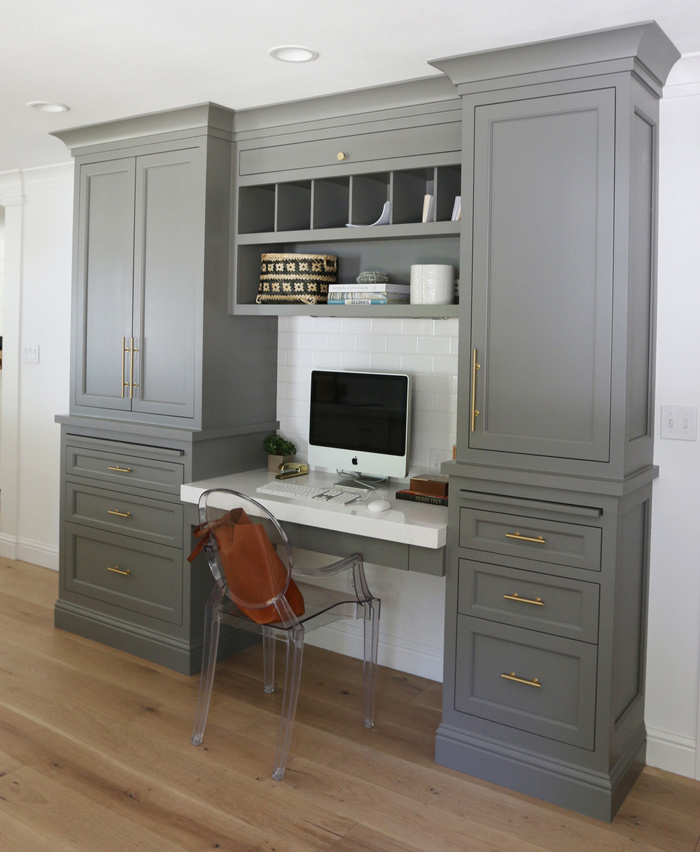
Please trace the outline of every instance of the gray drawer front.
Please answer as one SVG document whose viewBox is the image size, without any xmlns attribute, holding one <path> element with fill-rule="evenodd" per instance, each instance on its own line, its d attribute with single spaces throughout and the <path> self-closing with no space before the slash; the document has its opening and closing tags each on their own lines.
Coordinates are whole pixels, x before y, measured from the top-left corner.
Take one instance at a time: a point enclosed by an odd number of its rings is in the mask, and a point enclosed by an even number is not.
<svg viewBox="0 0 700 852">
<path fill-rule="evenodd" d="M 594 750 L 597 646 L 465 616 L 459 616 L 457 636 L 457 675 L 455 697 L 456 710 L 541 736 L 590 750 Z M 539 680 L 540 687 L 503 678 L 502 674 L 511 675 L 526 681 Z"/>
<path fill-rule="evenodd" d="M 182 624 L 182 588 L 183 556 L 180 550 L 66 523 L 66 561 L 65 586 L 67 590 L 120 607 L 129 612 L 142 614 L 156 619 L 177 624 Z M 116 568 L 129 574 L 117 573 L 108 569 Z"/>
<path fill-rule="evenodd" d="M 148 540 L 171 547 L 182 547 L 183 525 L 183 506 L 142 497 L 66 482 L 66 521 L 72 522 Z"/>
<path fill-rule="evenodd" d="M 461 614 L 478 617 L 596 644 L 598 635 L 599 589 L 597 584 L 546 575 L 514 568 L 492 565 L 460 558 L 458 610 Z"/>
<path fill-rule="evenodd" d="M 67 445 L 66 449 L 65 470 L 67 475 L 87 477 L 109 483 L 126 484 L 135 488 L 141 488 L 179 495 L 180 487 L 184 481 L 184 468 L 181 464 L 114 452 L 90 449 Z"/>
<path fill-rule="evenodd" d="M 461 547 L 470 548 L 595 571 L 600 571 L 601 543 L 601 528 L 564 523 L 532 517 L 497 513 L 479 509 L 462 508 L 460 512 L 459 542 Z"/>
<path fill-rule="evenodd" d="M 444 124 L 398 129 L 325 139 L 247 149 L 240 151 L 239 165 L 240 175 L 246 175 L 338 165 L 337 155 L 341 152 L 345 155 L 344 164 L 455 151 L 461 151 L 461 124 L 456 121 Z"/>
</svg>

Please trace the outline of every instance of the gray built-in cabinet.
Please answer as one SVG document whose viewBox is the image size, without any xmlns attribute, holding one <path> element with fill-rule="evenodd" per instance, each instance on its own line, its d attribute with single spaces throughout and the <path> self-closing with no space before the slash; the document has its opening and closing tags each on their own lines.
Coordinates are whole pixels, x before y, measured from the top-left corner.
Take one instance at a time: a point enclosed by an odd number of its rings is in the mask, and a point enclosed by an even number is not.
<svg viewBox="0 0 700 852">
<path fill-rule="evenodd" d="M 62 431 L 60 569 L 55 624 L 190 674 L 200 668 L 204 606 L 213 583 L 204 560 L 188 564 L 192 526 L 184 520 L 178 493 L 183 482 L 265 465 L 261 439 L 276 427 L 276 319 L 260 317 L 233 317 L 228 314 L 228 286 L 233 112 L 211 105 L 203 105 L 58 133 L 75 155 L 75 210 L 71 396 L 69 413 L 58 417 Z M 228 635 L 229 651 L 239 647 L 238 637 Z"/>
<path fill-rule="evenodd" d="M 261 466 L 260 437 L 276 426 L 276 315 L 460 318 L 457 458 L 443 467 L 450 475 L 443 716 L 435 745 L 437 762 L 602 819 L 611 819 L 645 760 L 644 695 L 646 608 L 653 460 L 656 192 L 658 99 L 677 52 L 656 24 L 644 24 L 432 62 L 443 74 L 405 83 L 237 112 L 204 105 L 58 133 L 77 157 L 71 409 L 62 422 L 62 514 L 60 590 L 55 624 L 191 673 L 199 666 L 203 604 L 211 584 L 206 565 L 186 563 L 191 528 L 177 497 L 181 482 Z M 461 281 L 459 306 L 256 305 L 261 255 L 267 251 L 336 254 L 340 281 L 352 281 L 362 269 L 380 269 L 408 283 L 411 263 L 451 263 Z M 436 196 L 436 220 L 421 222 L 424 195 Z M 389 201 L 391 222 L 381 227 L 347 228 L 374 222 Z M 455 195 L 462 195 L 462 222 L 450 221 Z"/>
<path fill-rule="evenodd" d="M 667 74 L 679 54 L 654 23 L 434 62 L 452 78 L 463 100 L 463 195 L 474 201 L 463 206 L 457 459 L 449 464 L 450 486 L 443 719 L 437 735 L 437 762 L 602 819 L 611 819 L 641 769 L 645 758 L 644 677 L 651 484 L 657 472 L 652 463 L 658 98 Z"/>
</svg>

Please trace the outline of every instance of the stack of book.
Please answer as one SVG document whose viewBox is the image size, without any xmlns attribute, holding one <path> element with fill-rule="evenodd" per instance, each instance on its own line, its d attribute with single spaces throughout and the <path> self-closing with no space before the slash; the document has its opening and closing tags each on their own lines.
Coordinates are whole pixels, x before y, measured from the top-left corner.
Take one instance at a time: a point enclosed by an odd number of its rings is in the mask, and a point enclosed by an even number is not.
<svg viewBox="0 0 700 852">
<path fill-rule="evenodd" d="M 395 493 L 397 499 L 443 506 L 448 506 L 448 477 L 441 475 L 425 475 L 411 477 L 408 489 L 399 490 Z"/>
<path fill-rule="evenodd" d="M 328 288 L 328 305 L 356 305 L 361 304 L 374 305 L 397 304 L 408 304 L 410 300 L 410 286 L 388 282 L 368 283 L 360 283 L 355 282 L 343 284 L 331 284 Z"/>
</svg>

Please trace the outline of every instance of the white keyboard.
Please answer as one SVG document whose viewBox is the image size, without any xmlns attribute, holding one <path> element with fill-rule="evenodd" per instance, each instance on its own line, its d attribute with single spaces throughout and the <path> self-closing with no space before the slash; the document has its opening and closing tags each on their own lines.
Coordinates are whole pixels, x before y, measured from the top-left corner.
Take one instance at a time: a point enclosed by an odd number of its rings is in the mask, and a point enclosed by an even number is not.
<svg viewBox="0 0 700 852">
<path fill-rule="evenodd" d="M 271 482 L 256 489 L 257 493 L 266 494 L 300 500 L 340 504 L 346 504 L 358 500 L 360 495 L 331 488 L 312 487 L 283 482 Z"/>
</svg>

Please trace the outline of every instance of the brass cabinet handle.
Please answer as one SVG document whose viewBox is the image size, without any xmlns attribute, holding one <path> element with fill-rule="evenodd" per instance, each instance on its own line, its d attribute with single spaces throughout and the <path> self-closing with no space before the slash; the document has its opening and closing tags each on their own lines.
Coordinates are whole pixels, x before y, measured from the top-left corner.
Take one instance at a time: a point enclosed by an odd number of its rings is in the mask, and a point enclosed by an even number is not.
<svg viewBox="0 0 700 852">
<path fill-rule="evenodd" d="M 107 468 L 110 471 L 122 472 L 127 473 L 131 473 L 133 469 L 129 468 L 124 468 L 117 466 L 111 466 Z"/>
<path fill-rule="evenodd" d="M 130 569 L 125 570 L 119 569 L 118 566 L 113 567 L 107 566 L 107 570 L 114 573 L 125 576 L 130 576 Z"/>
<path fill-rule="evenodd" d="M 534 537 L 523 536 L 518 532 L 513 533 L 506 533 L 505 536 L 507 538 L 534 543 L 541 544 L 546 544 L 546 540 L 542 536 Z"/>
<path fill-rule="evenodd" d="M 125 362 L 126 354 L 129 350 L 126 346 L 126 339 L 124 336 L 122 339 L 121 368 L 121 398 L 124 399 L 125 395 L 125 388 L 127 384 L 125 380 Z"/>
<path fill-rule="evenodd" d="M 471 387 L 471 432 L 475 432 L 475 419 L 480 413 L 476 408 L 476 374 L 481 366 L 477 360 L 477 349 L 473 349 L 472 360 Z"/>
<path fill-rule="evenodd" d="M 107 510 L 107 513 L 113 515 L 124 518 L 130 518 L 132 513 L 128 512 L 125 513 L 118 510 Z"/>
<path fill-rule="evenodd" d="M 509 673 L 505 673 L 501 674 L 501 678 L 523 684 L 539 688 L 543 687 L 541 683 L 537 678 L 530 680 L 521 678 L 516 676 L 514 672 Z"/>
<path fill-rule="evenodd" d="M 133 394 L 134 388 L 138 387 L 138 384 L 134 383 L 134 354 L 140 351 L 135 347 L 134 343 L 134 339 L 132 336 L 130 339 L 130 350 L 131 354 L 130 363 L 129 399 L 133 399 Z"/>
<path fill-rule="evenodd" d="M 346 154 L 342 152 L 339 152 L 337 155 L 337 159 L 338 161 L 342 161 L 346 159 Z"/>
<path fill-rule="evenodd" d="M 520 597 L 516 592 L 511 595 L 503 595 L 503 598 L 509 600 L 526 603 L 539 606 L 544 606 L 544 603 L 541 598 L 532 599 L 524 598 Z"/>
</svg>

